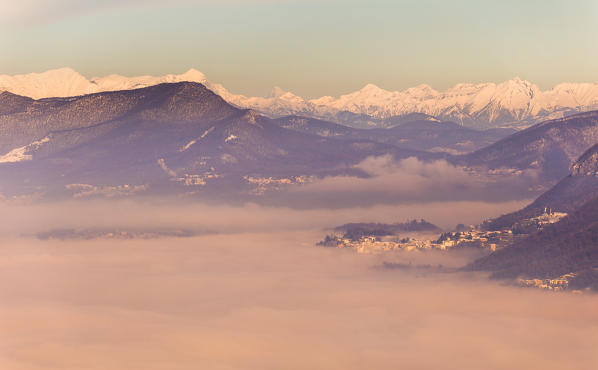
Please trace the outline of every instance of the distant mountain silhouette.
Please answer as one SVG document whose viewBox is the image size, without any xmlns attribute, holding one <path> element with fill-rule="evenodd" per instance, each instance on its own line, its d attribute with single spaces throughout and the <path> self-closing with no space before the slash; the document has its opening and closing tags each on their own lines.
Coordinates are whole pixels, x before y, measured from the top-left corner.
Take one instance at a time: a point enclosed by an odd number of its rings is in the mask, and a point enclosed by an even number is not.
<svg viewBox="0 0 598 370">
<path fill-rule="evenodd" d="M 529 175 L 537 176 L 544 183 L 554 183 L 567 175 L 571 166 L 579 157 L 583 153 L 598 142 L 598 111 L 593 111 L 560 119 L 548 121 L 533 126 L 509 136 L 489 146 L 457 159 L 457 163 L 475 167 L 479 167 L 491 169 L 504 169 L 516 171 L 528 171 Z"/>
<path fill-rule="evenodd" d="M 452 122 L 440 122 L 433 120 L 421 120 L 420 115 L 413 114 L 411 120 L 404 118 L 394 123 L 392 127 L 383 128 L 358 129 L 322 120 L 298 116 L 287 116 L 273 120 L 278 124 L 283 127 L 302 132 L 306 132 L 322 136 L 349 139 L 363 139 L 390 144 L 409 149 L 450 153 L 455 154 L 467 153 L 482 148 L 495 142 L 517 131 L 512 129 L 494 129 L 482 131 L 464 127 Z"/>
</svg>

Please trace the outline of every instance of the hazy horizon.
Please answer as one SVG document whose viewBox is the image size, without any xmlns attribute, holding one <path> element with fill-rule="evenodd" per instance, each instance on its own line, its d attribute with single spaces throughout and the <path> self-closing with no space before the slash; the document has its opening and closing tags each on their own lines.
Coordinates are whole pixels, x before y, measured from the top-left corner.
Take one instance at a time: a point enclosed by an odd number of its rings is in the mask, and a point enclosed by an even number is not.
<svg viewBox="0 0 598 370">
<path fill-rule="evenodd" d="M 484 84 L 488 83 L 498 85 L 511 81 L 519 80 L 528 82 L 539 87 L 543 91 L 551 90 L 562 84 L 567 84 L 571 83 L 576 84 L 598 84 L 598 82 L 580 81 L 561 81 L 544 88 L 540 86 L 535 82 L 526 80 L 517 75 L 513 76 L 504 80 L 492 81 L 482 81 L 472 82 L 467 80 L 461 81 L 441 89 L 431 85 L 424 83 L 407 87 L 402 89 L 387 89 L 370 82 L 366 83 L 362 86 L 352 90 L 343 91 L 331 97 L 338 97 L 352 93 L 366 88 L 371 85 L 377 86 L 383 90 L 391 92 L 402 92 L 412 88 L 416 88 L 422 86 L 427 86 L 440 93 L 456 87 L 462 84 Z M 154 77 L 156 78 L 171 75 L 178 76 L 183 75 L 189 72 L 193 73 L 198 72 L 204 75 L 208 81 L 212 83 L 221 84 L 221 81 L 213 80 L 199 68 L 193 67 L 183 70 L 172 71 L 161 75 L 139 74 L 121 74 L 114 72 L 110 72 L 104 75 L 85 75 L 78 70 L 70 66 L 59 67 L 43 70 L 12 74 L 0 73 L 2 75 L 11 77 L 24 76 L 35 74 L 38 75 L 55 71 L 65 70 L 71 70 L 81 75 L 88 80 L 108 78 L 115 75 L 127 78 L 148 77 Z M 282 88 L 278 85 L 272 85 L 269 90 L 260 95 L 254 97 L 268 97 L 276 90 Z M 301 96 L 295 93 L 295 91 L 282 89 L 283 91 L 292 93 L 306 99 L 316 99 L 332 95 L 325 95 Z M 239 92 L 226 89 L 233 94 L 242 94 Z M 254 96 L 247 95 L 249 98 Z M 228 87 L 223 85 L 224 89 Z"/>
<path fill-rule="evenodd" d="M 19 74 L 70 66 L 88 77 L 117 73 L 125 75 L 161 75 L 196 68 L 236 93 L 264 96 L 274 85 L 308 98 L 326 95 L 337 96 L 372 83 L 388 90 L 401 90 L 424 83 L 441 90 L 462 82 L 500 82 L 518 76 L 547 89 L 561 82 L 598 82 L 598 73 L 592 61 L 598 58 L 596 47 L 598 6 L 591 0 L 572 1 L 482 2 L 465 0 L 450 4 L 443 1 L 343 1 L 243 0 L 190 2 L 182 0 L 166 5 L 155 2 L 126 1 L 78 2 L 64 0 L 49 4 L 30 0 L 17 3 L 6 2 L 4 15 L 0 24 L 0 45 L 7 53 L 0 61 L 0 74 Z M 554 27 L 554 19 L 559 19 L 559 27 Z"/>
</svg>

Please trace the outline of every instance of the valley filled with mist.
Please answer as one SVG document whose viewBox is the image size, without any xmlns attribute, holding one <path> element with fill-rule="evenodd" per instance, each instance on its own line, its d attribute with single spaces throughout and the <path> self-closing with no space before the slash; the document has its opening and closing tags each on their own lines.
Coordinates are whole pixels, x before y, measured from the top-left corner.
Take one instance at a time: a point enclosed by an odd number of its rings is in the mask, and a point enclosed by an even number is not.
<svg viewBox="0 0 598 370">
<path fill-rule="evenodd" d="M 243 207 L 190 204 L 173 205 L 173 200 L 148 202 L 106 200 L 1 206 L 2 215 L 10 215 L 1 226 L 0 291 L 4 301 L 0 308 L 1 348 L 0 367 L 8 369 L 66 369 L 99 368 L 167 369 L 196 367 L 216 369 L 246 368 L 333 369 L 395 369 L 397 362 L 408 368 L 444 368 L 467 369 L 492 368 L 592 369 L 598 360 L 595 349 L 598 326 L 598 296 L 592 294 L 548 293 L 487 280 L 483 273 L 387 268 L 393 264 L 441 265 L 448 269 L 462 266 L 476 257 L 475 252 L 407 251 L 379 254 L 359 254 L 349 249 L 315 247 L 327 228 L 342 223 L 367 219 L 376 221 L 403 220 L 412 217 L 425 218 L 447 229 L 456 219 L 475 224 L 490 215 L 519 209 L 519 202 L 497 203 L 453 202 L 338 209 L 296 209 L 249 205 Z M 39 232 L 58 229 L 84 229 L 125 230 L 193 230 L 192 235 L 118 239 L 103 237 L 84 239 L 39 238 Z"/>
<path fill-rule="evenodd" d="M 0 309 L 0 367 L 10 369 L 165 369 L 197 367 L 214 369 L 343 368 L 439 368 L 471 369 L 494 368 L 590 369 L 596 362 L 598 283 L 598 111 L 589 111 L 525 127 L 471 128 L 415 112 L 391 119 L 380 127 L 358 128 L 313 117 L 292 116 L 274 117 L 234 106 L 205 86 L 194 82 L 173 82 L 132 89 L 36 100 L 9 92 L 0 92 L 0 291 L 5 303 Z"/>
<path fill-rule="evenodd" d="M 0 2 L 0 370 L 505 370 L 598 370 L 598 72 L 597 67 L 598 3 L 594 0 L 564 1 L 324 0 L 148 0 L 23 0 Z"/>
</svg>

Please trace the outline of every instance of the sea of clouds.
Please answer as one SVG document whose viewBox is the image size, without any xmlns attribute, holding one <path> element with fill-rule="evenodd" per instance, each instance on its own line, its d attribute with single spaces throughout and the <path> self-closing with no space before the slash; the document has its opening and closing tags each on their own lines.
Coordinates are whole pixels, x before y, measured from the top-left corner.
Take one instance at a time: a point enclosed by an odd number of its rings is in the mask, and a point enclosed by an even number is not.
<svg viewBox="0 0 598 370">
<path fill-rule="evenodd" d="M 323 236 L 324 228 L 351 221 L 397 221 L 420 216 L 447 228 L 458 222 L 479 222 L 484 217 L 518 208 L 516 203 L 453 202 L 336 209 L 299 209 L 268 207 L 255 205 L 235 206 L 195 204 L 177 205 L 165 200 L 152 202 L 120 201 L 72 202 L 0 206 L 3 221 L 0 228 L 0 368 L 5 369 L 372 369 L 595 369 L 598 364 L 598 297 L 591 295 L 558 294 L 506 286 L 480 275 L 381 269 L 383 262 L 461 266 L 469 257 L 430 253 L 395 253 L 379 255 L 360 255 L 348 250 L 318 247 L 313 244 Z M 134 228 L 184 227 L 207 231 L 191 238 L 164 238 L 149 240 L 37 240 L 34 233 L 59 227 L 74 228 L 109 227 Z"/>
</svg>

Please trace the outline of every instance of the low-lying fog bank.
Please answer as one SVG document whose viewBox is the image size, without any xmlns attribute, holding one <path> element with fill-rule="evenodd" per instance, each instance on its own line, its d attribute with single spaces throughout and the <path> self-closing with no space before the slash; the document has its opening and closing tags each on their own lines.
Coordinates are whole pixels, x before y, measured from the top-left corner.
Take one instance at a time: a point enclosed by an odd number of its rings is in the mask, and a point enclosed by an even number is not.
<svg viewBox="0 0 598 370">
<path fill-rule="evenodd" d="M 478 275 L 447 273 L 442 269 L 403 268 L 417 265 L 459 267 L 471 259 L 472 255 L 435 252 L 400 252 L 378 255 L 363 255 L 344 249 L 316 247 L 326 228 L 349 222 L 393 222 L 422 217 L 447 229 L 458 223 L 477 223 L 490 216 L 521 208 L 521 202 L 499 203 L 461 202 L 355 208 L 299 210 L 248 205 L 243 207 L 176 204 L 163 199 L 157 202 L 105 201 L 0 206 L 3 218 L 0 228 L 0 368 L 13 370 L 152 369 L 439 369 L 595 369 L 598 364 L 598 295 L 554 293 L 504 286 Z M 150 239 L 38 240 L 35 234 L 57 228 L 132 229 L 158 233 L 162 238 Z M 196 230 L 179 238 L 155 230 Z"/>
<path fill-rule="evenodd" d="M 380 270 L 370 268 L 385 261 L 387 257 L 312 246 L 321 232 L 298 231 L 225 234 L 185 238 L 149 240 L 41 241 L 33 239 L 3 239 L 0 248 L 0 368 L 5 369 L 386 369 L 595 369 L 598 362 L 598 297 L 591 295 L 558 294 L 501 286 L 468 276 L 445 274 L 416 274 L 400 270 Z M 417 263 L 436 263 L 437 256 L 421 254 L 396 254 L 393 260 Z"/>
<path fill-rule="evenodd" d="M 136 200 L 95 200 L 23 204 L 0 203 L 0 213 L 3 221 L 0 225 L 0 235 L 11 235 L 15 236 L 44 232 L 54 229 L 70 229 L 74 228 L 95 229 L 118 228 L 116 229 L 189 230 L 199 233 L 229 233 L 267 231 L 325 229 L 351 222 L 375 222 L 390 223 L 423 218 L 443 228 L 452 229 L 459 223 L 468 224 L 477 224 L 485 219 L 516 210 L 529 203 L 529 200 L 502 202 L 498 203 L 473 201 L 416 203 L 397 205 L 382 205 L 336 209 L 322 207 L 305 209 L 261 206 L 256 204 L 247 204 L 243 206 L 213 205 L 186 202 L 175 198 L 164 198 L 144 201 Z"/>
</svg>

